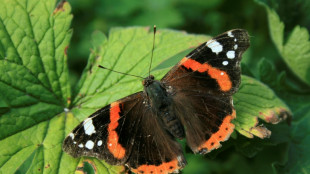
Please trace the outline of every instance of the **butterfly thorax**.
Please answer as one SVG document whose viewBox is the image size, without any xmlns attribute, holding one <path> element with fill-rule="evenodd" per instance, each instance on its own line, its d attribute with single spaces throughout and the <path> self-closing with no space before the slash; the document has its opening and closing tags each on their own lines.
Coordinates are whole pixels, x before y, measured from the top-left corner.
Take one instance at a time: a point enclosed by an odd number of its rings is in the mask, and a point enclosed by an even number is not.
<svg viewBox="0 0 310 174">
<path fill-rule="evenodd" d="M 152 110 L 152 111 L 158 115 L 163 122 L 167 130 L 175 137 L 181 139 L 185 137 L 184 129 L 180 121 L 173 110 L 172 99 L 171 97 L 165 88 L 164 85 L 162 85 L 160 81 L 154 80 L 154 76 L 150 75 L 150 76 L 144 79 L 143 83 L 145 92 L 148 97 L 148 103 L 149 103 Z"/>
</svg>

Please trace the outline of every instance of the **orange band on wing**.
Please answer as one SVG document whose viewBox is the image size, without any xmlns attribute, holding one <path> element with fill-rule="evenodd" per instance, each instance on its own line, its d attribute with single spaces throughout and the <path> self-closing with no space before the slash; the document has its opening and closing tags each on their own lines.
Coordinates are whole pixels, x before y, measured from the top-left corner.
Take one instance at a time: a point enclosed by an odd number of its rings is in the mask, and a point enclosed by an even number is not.
<svg viewBox="0 0 310 174">
<path fill-rule="evenodd" d="M 210 65 L 206 63 L 204 63 L 202 64 L 192 59 L 184 57 L 181 61 L 180 63 L 185 67 L 194 71 L 203 72 L 207 72 L 210 76 L 212 78 L 216 80 L 220 87 L 222 91 L 229 91 L 232 87 L 232 83 L 229 77 L 226 72 L 213 67 Z"/>
<path fill-rule="evenodd" d="M 176 159 L 174 160 L 169 162 L 165 162 L 160 165 L 156 166 L 157 165 L 142 165 L 135 169 L 132 168 L 131 171 L 135 173 L 142 174 L 166 174 L 171 173 L 175 171 L 180 168 L 178 165 L 178 160 Z"/>
<path fill-rule="evenodd" d="M 119 125 L 118 121 L 120 117 L 119 113 L 120 113 L 121 110 L 118 102 L 115 102 L 111 104 L 110 113 L 110 123 L 108 126 L 108 135 L 107 146 L 109 150 L 114 157 L 118 159 L 120 159 L 124 158 L 125 154 L 125 149 L 118 143 L 119 141 L 119 137 L 116 131 L 115 130 L 118 126 Z"/>
<path fill-rule="evenodd" d="M 235 125 L 231 123 L 231 120 L 235 118 L 236 117 L 236 113 L 234 109 L 232 114 L 225 117 L 218 131 L 211 136 L 207 141 L 200 146 L 198 147 L 198 151 L 202 150 L 203 149 L 207 149 L 208 152 L 214 149 L 221 147 L 221 146 L 220 142 L 225 141 L 229 138 L 231 134 L 234 130 Z"/>
</svg>

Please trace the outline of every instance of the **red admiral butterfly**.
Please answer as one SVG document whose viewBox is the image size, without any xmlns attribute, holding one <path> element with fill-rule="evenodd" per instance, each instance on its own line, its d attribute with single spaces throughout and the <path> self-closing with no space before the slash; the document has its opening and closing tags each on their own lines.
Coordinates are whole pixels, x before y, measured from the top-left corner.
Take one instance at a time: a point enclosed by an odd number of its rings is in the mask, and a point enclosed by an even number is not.
<svg viewBox="0 0 310 174">
<path fill-rule="evenodd" d="M 133 94 L 110 104 L 92 114 L 73 130 L 64 141 L 63 150 L 74 157 L 89 156 L 101 159 L 112 165 L 126 165 L 133 173 L 166 173 L 177 172 L 185 166 L 186 162 L 180 145 L 175 139 L 186 139 L 187 145 L 196 153 L 204 154 L 220 147 L 220 142 L 227 140 L 234 129 L 234 125 L 230 122 L 237 116 L 233 106 L 232 95 L 238 90 L 241 75 L 240 66 L 241 56 L 250 45 L 247 31 L 240 29 L 235 29 L 222 34 L 202 44 L 186 56 L 176 65 L 159 81 L 154 79 L 154 76 L 150 75 L 143 80 L 144 91 Z"/>
</svg>

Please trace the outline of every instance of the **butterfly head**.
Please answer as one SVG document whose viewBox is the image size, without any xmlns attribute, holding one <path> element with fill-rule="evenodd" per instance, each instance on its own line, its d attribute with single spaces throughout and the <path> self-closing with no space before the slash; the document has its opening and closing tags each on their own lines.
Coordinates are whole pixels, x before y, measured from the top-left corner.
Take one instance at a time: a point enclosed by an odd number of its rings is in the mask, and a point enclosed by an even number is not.
<svg viewBox="0 0 310 174">
<path fill-rule="evenodd" d="M 147 77 L 143 80 L 143 82 L 142 83 L 144 87 L 148 87 L 150 85 L 154 82 L 154 77 L 155 76 L 151 75 Z"/>
</svg>

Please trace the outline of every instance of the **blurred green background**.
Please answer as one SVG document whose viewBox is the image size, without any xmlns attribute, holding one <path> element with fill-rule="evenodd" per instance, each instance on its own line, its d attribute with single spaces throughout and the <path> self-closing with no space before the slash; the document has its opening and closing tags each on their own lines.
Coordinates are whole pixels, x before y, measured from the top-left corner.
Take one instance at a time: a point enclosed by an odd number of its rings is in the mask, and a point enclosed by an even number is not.
<svg viewBox="0 0 310 174">
<path fill-rule="evenodd" d="M 289 36 L 293 28 L 297 25 L 310 29 L 310 1 L 306 0 L 233 0 L 133 0 L 68 0 L 72 6 L 72 12 L 74 16 L 72 26 L 74 32 L 68 52 L 71 83 L 75 84 L 79 78 L 81 73 L 87 62 L 88 57 L 91 51 L 91 36 L 94 31 L 99 30 L 107 35 L 112 27 L 124 26 L 150 26 L 157 25 L 158 29 L 167 28 L 185 31 L 189 33 L 204 34 L 214 36 L 231 29 L 238 28 L 247 29 L 251 37 L 251 46 L 243 60 L 243 73 L 257 78 L 264 82 L 276 92 L 282 99 L 286 101 L 293 111 L 298 110 L 298 107 L 293 105 L 294 101 L 289 99 L 294 97 L 283 96 L 281 90 L 273 81 L 262 79 L 263 75 L 259 73 L 264 65 L 267 69 L 271 67 L 273 74 L 280 74 L 283 70 L 294 88 L 295 92 L 308 88 L 304 83 L 297 79 L 295 75 L 288 68 L 271 39 L 269 32 L 269 27 L 266 9 L 261 3 L 269 4 L 267 5 L 276 11 L 279 16 L 281 21 L 285 23 L 285 37 Z M 287 162 L 291 152 L 287 138 L 289 129 L 285 124 L 269 127 L 273 132 L 271 139 L 261 140 L 259 138 L 247 139 L 243 137 L 239 137 L 228 142 L 224 143 L 224 147 L 203 157 L 194 157 L 188 152 L 187 158 L 192 167 L 184 169 L 184 173 L 228 173 L 232 174 L 261 173 L 280 173 L 284 172 L 281 167 Z M 260 62 L 264 57 L 268 62 Z M 266 78 L 269 75 L 264 74 Z"/>
<path fill-rule="evenodd" d="M 255 47 L 255 49 L 251 49 L 251 60 L 246 63 L 255 68 L 257 61 L 263 57 L 273 58 L 277 58 L 277 53 L 268 33 L 268 28 L 266 12 L 263 6 L 252 0 L 233 0 L 169 0 L 92 0 L 88 1 L 82 0 L 68 0 L 71 4 L 74 17 L 72 27 L 74 31 L 68 54 L 69 54 L 69 64 L 72 76 L 75 77 L 74 83 L 78 78 L 86 64 L 90 52 L 91 44 L 91 35 L 95 30 L 99 30 L 108 35 L 109 29 L 118 26 L 150 26 L 157 25 L 158 29 L 163 28 L 168 28 L 185 31 L 189 33 L 204 34 L 214 36 L 231 29 L 238 28 L 243 28 L 249 31 L 251 38 L 251 48 Z M 274 7 L 281 19 L 285 24 L 285 31 L 291 31 L 294 26 L 299 25 L 310 28 L 310 1 L 304 0 L 278 0 L 277 2 L 265 0 L 270 6 Z"/>
</svg>

